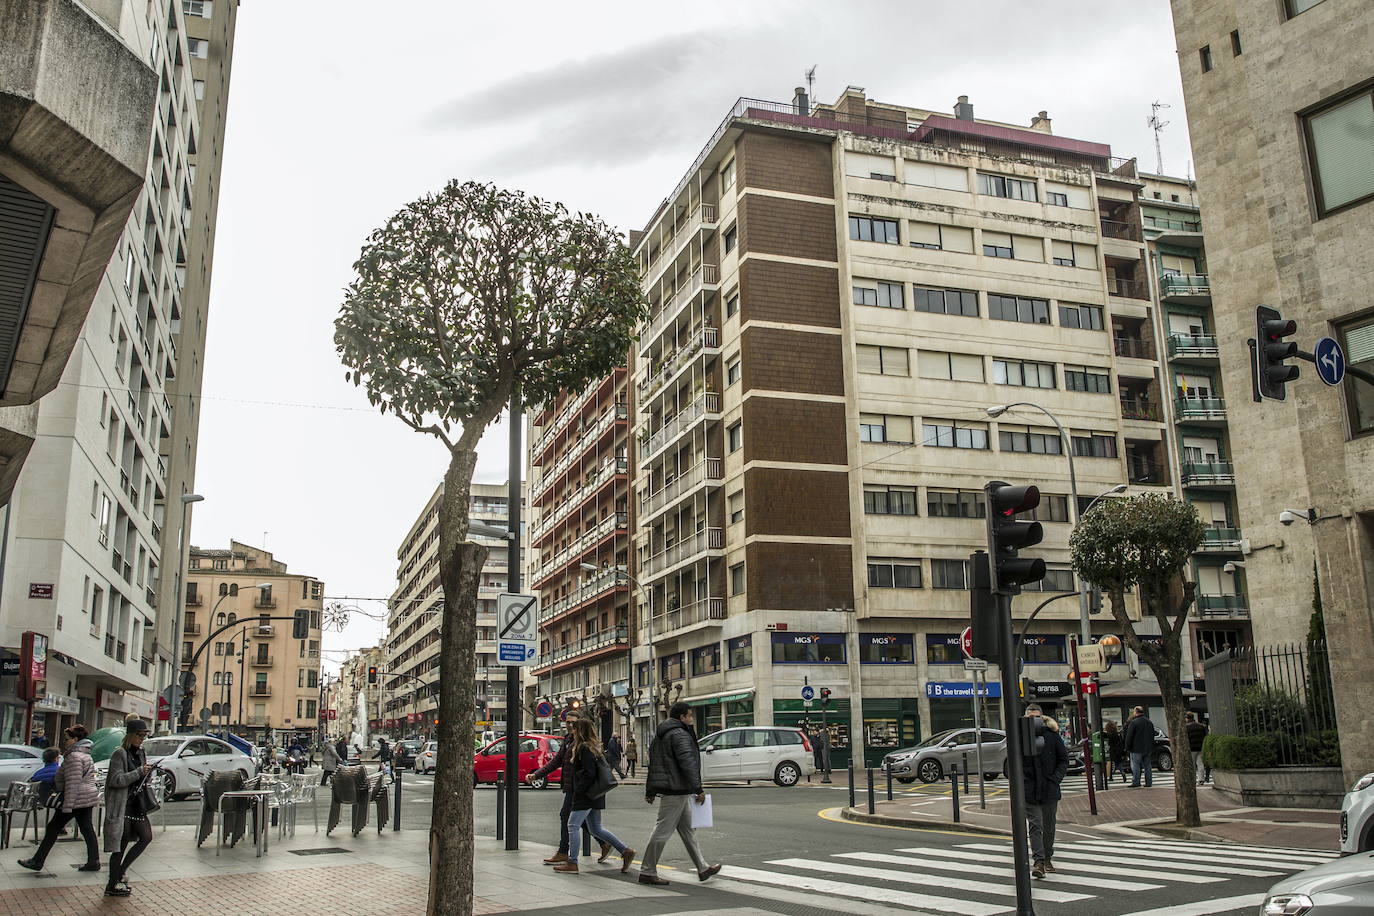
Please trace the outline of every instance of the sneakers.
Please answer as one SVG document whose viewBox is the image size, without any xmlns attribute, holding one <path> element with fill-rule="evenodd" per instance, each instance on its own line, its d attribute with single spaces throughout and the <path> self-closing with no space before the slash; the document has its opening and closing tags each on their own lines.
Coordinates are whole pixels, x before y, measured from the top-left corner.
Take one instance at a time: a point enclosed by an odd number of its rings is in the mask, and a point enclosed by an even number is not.
<svg viewBox="0 0 1374 916">
<path fill-rule="evenodd" d="M 632 848 L 627 848 L 622 854 L 622 864 L 621 873 L 624 874 L 628 872 L 632 864 L 636 851 Z"/>
<path fill-rule="evenodd" d="M 553 871 L 558 873 L 575 874 L 579 874 L 579 868 L 576 862 L 569 860 L 558 864 L 553 867 Z"/>
<path fill-rule="evenodd" d="M 555 865 L 568 861 L 568 855 L 563 852 L 558 852 L 552 856 L 543 860 L 543 864 L 548 865 Z"/>
<path fill-rule="evenodd" d="M 704 882 L 718 873 L 719 873 L 722 867 L 720 864 L 714 864 L 703 870 L 698 873 L 699 881 Z"/>
<path fill-rule="evenodd" d="M 1053 865 L 1051 860 L 1047 859 L 1043 863 L 1045 871 L 1048 873 L 1054 873 L 1057 871 Z"/>
<path fill-rule="evenodd" d="M 1038 859 L 1034 861 L 1031 872 L 1032 877 L 1037 879 L 1045 877 L 1046 870 L 1044 861 Z"/>
<path fill-rule="evenodd" d="M 600 845 L 600 854 L 597 860 L 598 864 L 603 863 L 608 859 L 613 851 L 613 847 L 609 843 L 601 842 Z"/>
<path fill-rule="evenodd" d="M 107 886 L 104 892 L 105 896 L 114 897 L 127 897 L 131 895 L 131 888 L 126 884 L 121 882 L 115 885 Z"/>
</svg>

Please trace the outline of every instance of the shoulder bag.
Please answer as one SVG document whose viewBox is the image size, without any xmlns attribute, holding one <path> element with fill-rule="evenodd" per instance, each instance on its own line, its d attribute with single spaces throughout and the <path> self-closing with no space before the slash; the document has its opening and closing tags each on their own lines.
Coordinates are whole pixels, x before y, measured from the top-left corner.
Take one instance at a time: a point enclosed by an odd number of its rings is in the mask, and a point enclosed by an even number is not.
<svg viewBox="0 0 1374 916">
<path fill-rule="evenodd" d="M 587 789 L 586 796 L 595 800 L 603 797 L 619 785 L 612 767 L 605 756 L 593 754 L 596 770 L 596 781 Z"/>
</svg>

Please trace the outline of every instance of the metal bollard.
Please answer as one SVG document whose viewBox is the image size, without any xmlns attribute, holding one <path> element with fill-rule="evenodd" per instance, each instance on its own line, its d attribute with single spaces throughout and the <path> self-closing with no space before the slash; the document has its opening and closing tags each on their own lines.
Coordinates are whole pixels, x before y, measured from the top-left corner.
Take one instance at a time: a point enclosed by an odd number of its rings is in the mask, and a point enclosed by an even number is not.
<svg viewBox="0 0 1374 916">
<path fill-rule="evenodd" d="M 967 752 L 962 752 L 962 758 L 961 769 L 963 776 L 963 790 L 966 795 L 969 793 L 969 776 L 968 757 Z"/>
<path fill-rule="evenodd" d="M 504 838 L 504 813 L 505 809 L 504 798 L 504 773 L 498 771 L 495 786 L 496 809 L 495 838 L 499 840 Z"/>
<path fill-rule="evenodd" d="M 875 791 L 873 773 L 873 767 L 866 767 L 867 779 L 867 805 L 869 814 L 875 814 Z"/>
<path fill-rule="evenodd" d="M 591 844 L 592 836 L 589 828 L 584 821 L 582 828 L 582 856 L 589 856 L 591 853 Z"/>
<path fill-rule="evenodd" d="M 956 823 L 960 822 L 959 791 L 959 775 L 957 765 L 952 770 L 950 775 L 952 787 L 953 820 Z"/>
<path fill-rule="evenodd" d="M 851 808 L 855 807 L 856 803 L 854 781 L 854 765 L 851 757 L 847 767 L 848 796 L 849 806 Z"/>
<path fill-rule="evenodd" d="M 393 832 L 397 832 L 401 830 L 401 792 L 402 784 L 400 767 L 393 767 L 394 796 L 393 811 Z"/>
<path fill-rule="evenodd" d="M 890 761 L 884 761 L 884 767 L 886 774 L 886 797 L 888 801 L 893 801 L 893 779 Z"/>
</svg>

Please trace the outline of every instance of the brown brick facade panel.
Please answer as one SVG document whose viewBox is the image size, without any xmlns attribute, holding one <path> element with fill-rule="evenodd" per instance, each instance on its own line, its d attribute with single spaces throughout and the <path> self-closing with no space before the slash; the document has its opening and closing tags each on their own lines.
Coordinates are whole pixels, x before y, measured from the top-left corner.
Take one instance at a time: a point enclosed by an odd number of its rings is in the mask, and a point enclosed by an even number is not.
<svg viewBox="0 0 1374 916">
<path fill-rule="evenodd" d="M 771 328 L 749 327 L 741 334 L 742 378 L 744 390 L 758 389 L 841 396 L 844 390 L 842 341 L 839 335 Z"/>
<path fill-rule="evenodd" d="M 743 432 L 745 460 L 844 465 L 848 462 L 846 442 L 847 429 L 844 404 L 839 403 L 757 397 L 747 399 L 743 405 Z"/>
<path fill-rule="evenodd" d="M 747 609 L 821 610 L 838 607 L 852 608 L 854 604 L 851 546 L 847 545 L 755 542 L 746 547 Z"/>
<path fill-rule="evenodd" d="M 751 187 L 830 198 L 834 198 L 834 180 L 830 140 L 803 139 L 747 131 L 737 142 L 737 182 L 744 188 Z"/>
<path fill-rule="evenodd" d="M 738 206 L 739 245 L 742 254 L 752 252 L 828 261 L 837 260 L 834 205 L 763 196 L 755 194 L 744 194 Z"/>
<path fill-rule="evenodd" d="M 839 328 L 841 311 L 837 268 L 747 259 L 740 267 L 740 322 L 765 321 Z"/>
<path fill-rule="evenodd" d="M 745 535 L 811 536 L 816 537 L 850 537 L 850 523 L 848 476 L 847 472 L 772 468 L 750 468 L 744 475 L 745 497 Z"/>
</svg>

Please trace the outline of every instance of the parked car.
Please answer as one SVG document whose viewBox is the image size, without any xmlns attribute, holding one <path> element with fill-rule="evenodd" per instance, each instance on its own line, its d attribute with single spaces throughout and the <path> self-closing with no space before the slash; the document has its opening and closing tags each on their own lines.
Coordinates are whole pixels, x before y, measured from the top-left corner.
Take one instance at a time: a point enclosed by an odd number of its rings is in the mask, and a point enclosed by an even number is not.
<svg viewBox="0 0 1374 916">
<path fill-rule="evenodd" d="M 404 739 L 396 742 L 393 748 L 394 764 L 397 768 L 414 767 L 417 755 L 423 745 L 422 741 L 415 739 Z"/>
<path fill-rule="evenodd" d="M 702 782 L 772 779 L 779 786 L 793 786 L 803 777 L 812 775 L 815 771 L 814 758 L 810 741 L 800 729 L 782 727 L 743 727 L 727 729 L 710 734 L 700 740 Z"/>
<path fill-rule="evenodd" d="M 1152 762 L 1152 769 L 1166 773 L 1172 771 L 1174 767 L 1173 753 L 1169 738 L 1161 729 L 1155 726 L 1155 747 Z"/>
<path fill-rule="evenodd" d="M 6 791 L 12 782 L 26 782 L 34 772 L 42 767 L 42 749 L 26 745 L 10 744 L 0 744 L 0 794 Z"/>
<path fill-rule="evenodd" d="M 1261 916 L 1365 916 L 1374 911 L 1374 852 L 1365 852 L 1330 861 L 1282 879 L 1270 888 L 1260 910 Z"/>
<path fill-rule="evenodd" d="M 245 779 L 257 772 L 254 760 L 236 748 L 211 736 L 191 734 L 156 737 L 145 740 L 142 748 L 149 763 L 159 766 L 164 788 L 164 796 L 169 799 L 199 791 L 202 779 L 213 772 L 240 773 Z M 95 765 L 101 781 L 108 769 L 109 761 L 104 759 Z"/>
<path fill-rule="evenodd" d="M 519 739 L 518 758 L 518 779 L 524 783 L 528 775 L 544 765 L 559 751 L 563 738 L 546 734 L 522 734 Z M 495 783 L 499 772 L 505 772 L 505 738 L 500 738 L 481 749 L 474 755 L 474 784 Z M 529 785 L 538 789 L 544 788 L 551 782 L 561 782 L 561 769 L 552 772 L 549 776 L 529 781 Z"/>
<path fill-rule="evenodd" d="M 1341 852 L 1346 855 L 1374 850 L 1374 791 L 1369 791 L 1374 785 L 1374 773 L 1369 773 L 1360 778 L 1345 796 L 1341 808 Z"/>
<path fill-rule="evenodd" d="M 433 773 L 437 765 L 437 757 L 438 741 L 429 741 L 424 743 L 416 757 L 414 766 L 416 773 Z"/>
<path fill-rule="evenodd" d="M 942 779 L 955 767 L 961 766 L 966 758 L 970 767 L 976 767 L 978 748 L 974 728 L 960 728 L 947 730 L 931 736 L 913 747 L 893 752 L 884 757 L 883 766 L 891 766 L 894 777 L 903 783 L 912 783 L 918 779 L 928 784 Z M 999 729 L 983 728 L 981 732 L 984 777 L 995 778 L 1006 770 L 1006 734 Z"/>
</svg>

